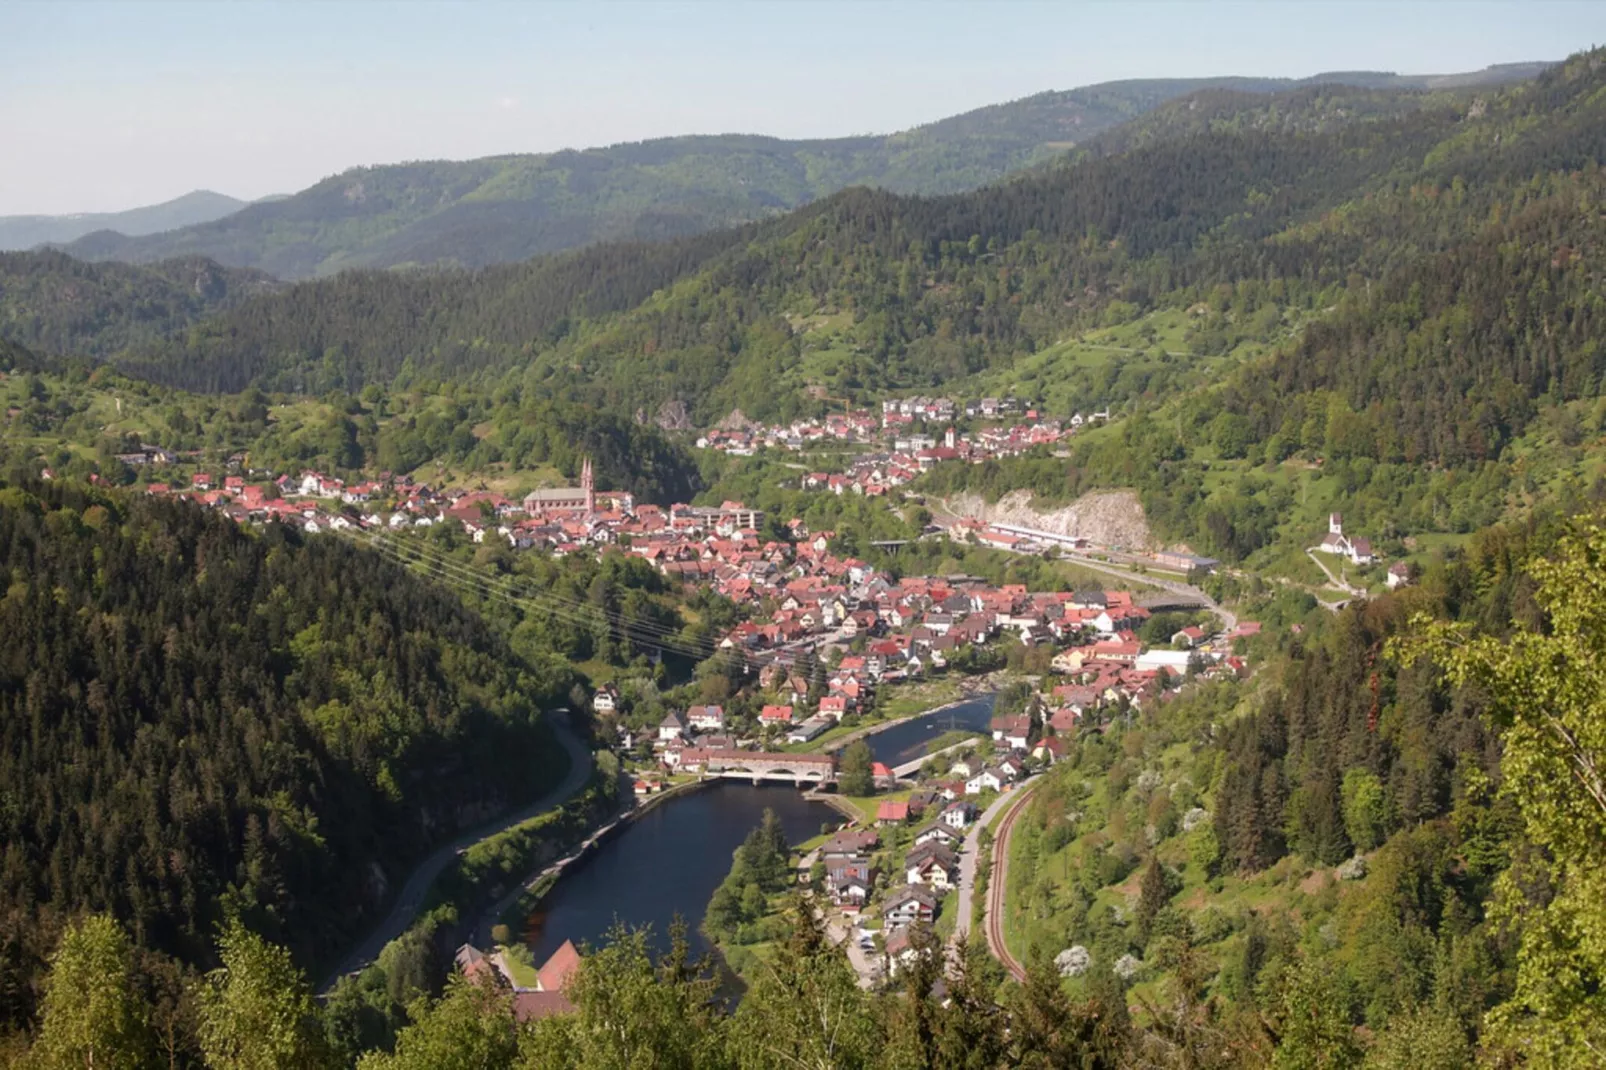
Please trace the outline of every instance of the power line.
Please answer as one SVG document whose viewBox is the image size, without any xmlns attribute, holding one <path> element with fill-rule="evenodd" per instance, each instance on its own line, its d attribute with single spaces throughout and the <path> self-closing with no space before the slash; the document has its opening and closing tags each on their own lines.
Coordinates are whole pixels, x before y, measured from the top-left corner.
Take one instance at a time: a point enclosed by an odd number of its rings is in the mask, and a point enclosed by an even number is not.
<svg viewBox="0 0 1606 1070">
<path fill-rule="evenodd" d="M 723 648 L 712 638 L 699 640 L 648 621 L 628 621 L 604 608 L 545 592 L 535 592 L 521 597 L 496 587 L 494 579 L 480 571 L 450 559 L 439 549 L 414 542 L 394 543 L 383 535 L 353 529 L 349 535 L 403 564 L 423 567 L 432 576 L 446 582 L 454 580 L 473 584 L 474 593 L 495 598 L 524 611 L 536 610 L 577 626 L 593 627 L 599 622 L 592 614 L 602 617 L 601 623 L 613 624 L 625 639 L 699 660 L 725 653 L 740 657 L 748 668 L 759 667 L 771 662 L 795 668 L 802 656 L 795 650 L 777 649 L 765 655 L 752 654 L 738 647 Z M 508 582 L 523 577 L 503 576 Z M 631 631 L 642 633 L 633 638 Z"/>
<path fill-rule="evenodd" d="M 712 640 L 699 640 L 648 621 L 628 620 L 603 608 L 540 593 L 522 597 L 500 588 L 491 577 L 418 546 L 409 546 L 404 550 L 384 540 L 371 537 L 359 537 L 359 541 L 401 565 L 417 567 L 435 579 L 528 612 L 538 612 L 572 625 L 594 629 L 599 623 L 617 629 L 622 638 L 642 646 L 655 647 L 698 660 L 711 656 L 717 649 Z"/>
<path fill-rule="evenodd" d="M 537 592 L 520 595 L 498 589 L 493 578 L 443 556 L 436 550 L 413 546 L 401 549 L 376 540 L 373 544 L 398 555 L 415 554 L 419 560 L 436 566 L 467 581 L 481 585 L 488 591 L 522 606 L 539 608 L 548 613 L 567 616 L 571 621 L 578 616 L 586 624 L 598 623 L 589 615 L 594 614 L 606 621 L 614 623 L 621 629 L 692 647 L 711 640 L 700 640 L 649 620 L 628 620 L 604 607 L 563 598 L 549 592 Z M 499 577 L 505 580 L 521 579 L 521 577 Z"/>
</svg>

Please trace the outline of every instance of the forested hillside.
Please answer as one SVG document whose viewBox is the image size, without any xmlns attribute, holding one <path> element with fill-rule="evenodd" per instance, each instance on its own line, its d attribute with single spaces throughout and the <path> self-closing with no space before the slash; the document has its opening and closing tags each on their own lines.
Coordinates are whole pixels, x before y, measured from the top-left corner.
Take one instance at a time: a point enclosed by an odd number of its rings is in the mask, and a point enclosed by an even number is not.
<svg viewBox="0 0 1606 1070">
<path fill-rule="evenodd" d="M 117 454 L 154 441 L 210 468 L 225 468 L 230 458 L 244 453 L 258 469 L 282 473 L 310 469 L 353 477 L 378 471 L 436 481 L 452 473 L 495 481 L 500 490 L 519 496 L 533 488 L 577 479 L 583 458 L 592 459 L 601 490 L 627 490 L 641 502 L 687 501 L 704 487 L 698 465 L 682 441 L 619 415 L 513 386 L 493 391 L 453 386 L 439 393 L 420 383 L 387 391 L 372 386 L 356 397 L 337 391 L 319 398 L 266 394 L 255 389 L 234 395 L 197 395 L 128 377 L 107 366 L 39 355 L 0 339 L 0 404 L 9 415 L 0 432 L 0 464 L 20 464 L 32 472 L 46 466 L 65 476 L 121 483 L 142 479 L 161 483 L 172 474 L 156 467 L 136 472 L 115 459 Z"/>
<path fill-rule="evenodd" d="M 1095 1068 L 1458 1070 L 1467 1066 L 1590 1069 L 1606 1037 L 1601 981 L 1606 974 L 1606 807 L 1600 795 L 1602 675 L 1606 664 L 1600 573 L 1606 535 L 1597 518 L 1549 519 L 1491 533 L 1408 592 L 1332 617 L 1317 609 L 1309 634 L 1283 632 L 1260 680 L 1202 685 L 1138 711 L 1114 710 L 1069 739 L 1066 757 L 1026 787 L 1026 815 L 1015 825 L 1005 880 L 1006 935 L 1027 961 L 1022 983 L 1010 982 L 976 939 L 952 949 L 916 926 L 915 953 L 885 986 L 867 991 L 806 903 L 790 903 L 788 923 L 734 1011 L 723 1008 L 711 963 L 691 960 L 681 933 L 658 955 L 646 933 L 618 929 L 584 953 L 562 987 L 567 1006 L 555 1015 L 517 1015 L 518 996 L 489 974 L 452 977 L 438 995 L 407 977 L 394 988 L 416 994 L 393 1032 L 364 1043 L 360 1015 L 388 997 L 384 984 L 317 1006 L 291 962 L 257 934 L 233 924 L 220 932 L 221 968 L 197 988 L 192 1014 L 176 1014 L 140 985 L 127 937 L 111 919 L 93 916 L 67 929 L 54 959 L 40 1025 L 25 1042 L 45 1065 L 155 1064 L 160 1050 L 216 1068 L 250 1065 L 415 1070 L 462 1064 L 496 1070 L 602 1070 L 633 1065 L 749 1070 L 789 1064 L 858 1070 Z M 1235 592 L 1287 624 L 1299 606 L 1285 592 Z M 758 832 L 738 854 L 741 865 L 775 852 Z"/>
<path fill-rule="evenodd" d="M 739 135 L 682 137 L 553 154 L 504 156 L 459 162 L 438 161 L 360 168 L 337 175 L 280 202 L 253 205 L 223 219 L 140 239 L 103 231 L 73 242 L 67 250 L 80 258 L 148 262 L 182 256 L 201 256 L 291 279 L 325 275 L 349 268 L 444 264 L 478 267 L 605 241 L 665 240 L 775 215 L 852 185 L 869 185 L 906 193 L 942 194 L 975 188 L 1045 159 L 1175 97 L 1212 85 L 1247 92 L 1272 92 L 1315 82 L 1395 88 L 1494 85 L 1534 76 L 1545 64 L 1507 64 L 1458 76 L 1401 76 L 1376 72 L 1345 72 L 1302 80 L 1253 78 L 1165 79 L 1117 82 L 1035 95 L 890 135 L 802 141 Z"/>
<path fill-rule="evenodd" d="M 661 243 L 610 245 L 473 272 L 354 272 L 269 293 L 117 355 L 129 372 L 190 390 L 235 391 L 250 385 L 299 394 L 472 382 L 476 394 L 515 399 L 522 409 L 552 397 L 618 424 L 604 436 L 630 450 L 646 447 L 625 429 L 660 418 L 708 426 L 736 408 L 759 419 L 820 411 L 819 394 L 867 402 L 906 389 L 1036 397 L 1058 409 L 1109 407 L 1132 420 L 1075 443 L 1069 465 L 1048 456 L 935 474 L 931 491 L 1029 489 L 1056 499 L 1104 486 L 1137 487 L 1158 534 L 1237 561 L 1272 554 L 1282 570 L 1323 506 L 1342 507 L 1380 533 L 1467 532 L 1592 476 L 1589 446 L 1599 379 L 1593 276 L 1602 253 L 1595 214 L 1606 120 L 1594 55 L 1584 55 L 1512 89 L 1416 90 L 1312 86 L 1274 95 L 1213 91 L 1168 104 L 1088 145 L 1075 159 L 978 192 L 929 199 L 852 189 L 767 222 Z M 536 457 L 515 444 L 514 424 L 492 437 L 455 435 L 453 450 Z M 1315 466 L 1330 485 L 1310 509 L 1302 472 Z M 389 450 L 384 457 L 404 469 L 417 460 Z"/>
<path fill-rule="evenodd" d="M 142 266 L 88 263 L 54 251 L 0 253 L 0 336 L 42 352 L 105 359 L 130 348 L 160 342 L 212 314 L 240 305 L 251 297 L 271 292 L 279 285 L 259 272 L 225 268 L 197 256 Z"/>
<path fill-rule="evenodd" d="M 565 761 L 539 711 L 565 699 L 574 679 L 563 662 L 543 657 L 538 668 L 453 597 L 366 551 L 274 525 L 256 534 L 189 504 L 48 482 L 0 489 L 0 553 L 10 586 L 0 604 L 0 630 L 9 637 L 0 660 L 0 1011 L 11 1026 L 25 1021 L 36 1003 L 41 968 L 65 921 L 83 910 L 109 911 L 125 922 L 140 946 L 195 965 L 210 962 L 215 925 L 232 913 L 312 963 L 342 948 L 431 844 L 537 794 L 561 776 Z"/>
<path fill-rule="evenodd" d="M 356 275 L 299 286 L 201 327 L 177 354 L 168 345 L 135 366 L 183 385 L 237 388 L 251 373 L 273 384 L 299 378 L 310 389 L 388 380 L 404 369 L 504 369 L 528 362 L 535 373 L 626 409 L 682 399 L 704 420 L 739 405 L 750 413 L 773 413 L 799 400 L 772 389 L 778 374 L 791 381 L 807 342 L 791 318 L 844 313 L 850 317 L 840 344 L 853 354 L 831 384 L 864 390 L 935 385 L 1045 346 L 1084 314 L 1098 314 L 1116 296 L 1148 302 L 1207 269 L 1195 259 L 1195 242 L 1265 237 L 1297 213 L 1340 202 L 1370 181 L 1380 180 L 1412 150 L 1419 159 L 1453 131 L 1463 111 L 1454 105 L 1404 119 L 1352 124 L 1327 135 L 1283 137 L 1255 132 L 1214 134 L 1171 141 L 965 195 L 925 200 L 866 190 L 848 191 L 757 229 L 744 240 L 696 239 L 712 256 L 655 257 L 657 294 L 615 315 L 598 317 L 576 302 L 543 298 L 524 306 L 514 295 L 537 293 L 535 278 L 592 280 L 592 271 L 632 259 L 629 247 L 605 247 L 524 269 L 401 281 L 382 275 Z M 1265 187 L 1249 212 L 1244 203 L 1256 186 Z"/>
<path fill-rule="evenodd" d="M 1205 116 L 1133 145 L 971 194 L 925 200 L 852 190 L 755 229 L 659 246 L 649 258 L 627 245 L 473 275 L 357 275 L 296 287 L 209 323 L 185 340 L 182 354 L 150 347 L 129 366 L 178 385 L 233 390 L 252 380 L 311 392 L 449 369 L 458 375 L 525 367 L 528 381 L 631 413 L 686 401 L 699 421 L 715 419 L 737 406 L 750 415 L 779 414 L 803 404 L 797 390 L 811 383 L 849 394 L 933 386 L 1014 362 L 1090 325 L 1160 307 L 1192 307 L 1221 285 L 1249 290 L 1252 313 L 1265 305 L 1290 318 L 1327 308 L 1350 278 L 1379 279 L 1414 257 L 1478 240 L 1493 204 L 1530 196 L 1525 182 L 1591 160 L 1602 111 L 1589 94 L 1596 74 L 1579 64 L 1503 95 L 1322 90 L 1206 104 Z M 1435 214 L 1414 207 L 1425 198 L 1442 207 Z"/>
<path fill-rule="evenodd" d="M 1522 525 L 1491 529 L 1426 574 L 1420 586 L 1330 616 L 1320 609 L 1305 619 L 1308 634 L 1284 639 L 1272 678 L 1254 685 L 1212 684 L 1082 738 L 1035 792 L 1011 853 L 1008 907 L 1017 949 L 1079 958 L 1077 987 L 1095 993 L 1106 969 L 1125 972 L 1136 999 L 1168 1022 L 1165 999 L 1200 1000 L 1191 1032 L 1219 1014 L 1263 1038 L 1273 1065 L 1361 1065 L 1425 1067 L 1505 1065 L 1586 1066 L 1600 1026 L 1600 892 L 1577 841 L 1556 849 L 1576 819 L 1602 827 L 1595 773 L 1602 737 L 1587 725 L 1596 699 L 1561 699 L 1549 687 L 1573 688 L 1596 674 L 1598 612 L 1578 581 L 1597 566 L 1602 531 L 1586 519 L 1570 525 L 1551 514 Z M 1556 704 L 1542 709 L 1529 699 L 1544 688 Z M 1322 1063 L 1293 1062 L 1296 1052 L 1324 1054 Z"/>
</svg>

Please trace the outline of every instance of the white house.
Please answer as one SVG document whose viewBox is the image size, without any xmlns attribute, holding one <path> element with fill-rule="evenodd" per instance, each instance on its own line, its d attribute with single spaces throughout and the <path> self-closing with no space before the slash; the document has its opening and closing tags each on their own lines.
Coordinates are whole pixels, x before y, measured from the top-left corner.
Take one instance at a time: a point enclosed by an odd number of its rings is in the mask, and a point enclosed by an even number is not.
<svg viewBox="0 0 1606 1070">
<path fill-rule="evenodd" d="M 944 809 L 939 819 L 944 825 L 957 830 L 962 830 L 968 827 L 974 820 L 976 815 L 975 808 L 971 803 L 961 800 L 952 803 Z"/>
<path fill-rule="evenodd" d="M 722 707 L 717 705 L 691 706 L 687 711 L 688 721 L 691 728 L 701 731 L 721 731 L 724 726 L 724 715 Z"/>
<path fill-rule="evenodd" d="M 936 896 L 922 886 L 910 885 L 894 891 L 884 900 L 881 911 L 885 926 L 890 929 L 934 920 L 937 904 Z"/>
<path fill-rule="evenodd" d="M 946 824 L 939 823 L 929 826 L 918 833 L 913 840 L 915 846 L 921 846 L 927 843 L 940 843 L 951 848 L 959 846 L 963 841 L 964 837 L 952 827 Z"/>
<path fill-rule="evenodd" d="M 996 769 L 985 769 L 967 780 L 965 785 L 966 795 L 980 794 L 988 790 L 999 791 L 1003 788 L 1005 781 Z"/>
<path fill-rule="evenodd" d="M 936 855 L 930 855 L 908 865 L 906 869 L 907 882 L 912 885 L 921 885 L 939 891 L 945 891 L 955 886 L 957 882 L 957 868 L 950 859 Z"/>
</svg>

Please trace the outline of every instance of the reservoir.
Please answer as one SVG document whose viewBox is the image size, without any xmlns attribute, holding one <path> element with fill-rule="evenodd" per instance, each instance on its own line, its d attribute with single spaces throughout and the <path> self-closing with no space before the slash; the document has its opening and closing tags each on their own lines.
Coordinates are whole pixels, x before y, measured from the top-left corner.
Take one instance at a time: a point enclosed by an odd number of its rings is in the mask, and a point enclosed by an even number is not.
<svg viewBox="0 0 1606 1070">
<path fill-rule="evenodd" d="M 683 797 L 667 800 L 627 825 L 588 857 L 570 866 L 527 923 L 525 936 L 540 964 L 565 941 L 600 943 L 617 919 L 632 927 L 650 924 L 659 947 L 667 947 L 668 928 L 677 914 L 686 921 L 694 955 L 711 950 L 698 930 L 711 896 L 730 869 L 733 852 L 760 821 L 766 807 L 776 811 L 791 844 L 817 836 L 823 823 L 840 824 L 842 815 L 825 803 L 807 798 L 795 786 L 756 785 L 736 780 L 722 780 Z M 921 757 L 932 740 L 953 729 L 987 731 L 996 696 L 987 693 L 915 718 L 868 737 L 875 758 L 892 766 Z"/>
<path fill-rule="evenodd" d="M 651 925 L 657 946 L 667 948 L 669 927 L 677 914 L 686 921 L 694 956 L 711 949 L 698 930 L 713 893 L 731 868 L 733 852 L 759 823 L 766 808 L 775 810 L 792 844 L 817 836 L 823 824 L 842 820 L 828 804 L 808 799 L 795 787 L 780 785 L 754 786 L 743 781 L 723 780 L 681 798 L 668 800 L 629 824 L 587 858 L 570 867 L 528 921 L 526 937 L 539 964 L 567 940 L 600 944 L 616 918 L 630 926 Z"/>
</svg>

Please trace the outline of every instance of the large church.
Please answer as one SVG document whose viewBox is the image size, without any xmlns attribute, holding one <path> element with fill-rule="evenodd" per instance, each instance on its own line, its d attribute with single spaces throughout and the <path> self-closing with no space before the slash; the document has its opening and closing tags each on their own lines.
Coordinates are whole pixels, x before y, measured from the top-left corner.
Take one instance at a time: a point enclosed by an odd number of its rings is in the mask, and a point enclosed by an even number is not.
<svg viewBox="0 0 1606 1070">
<path fill-rule="evenodd" d="M 538 489 L 529 493 L 523 500 L 526 513 L 531 515 L 561 513 L 587 515 L 595 513 L 596 500 L 592 462 L 587 458 L 583 461 L 579 487 L 569 487 Z"/>
</svg>

